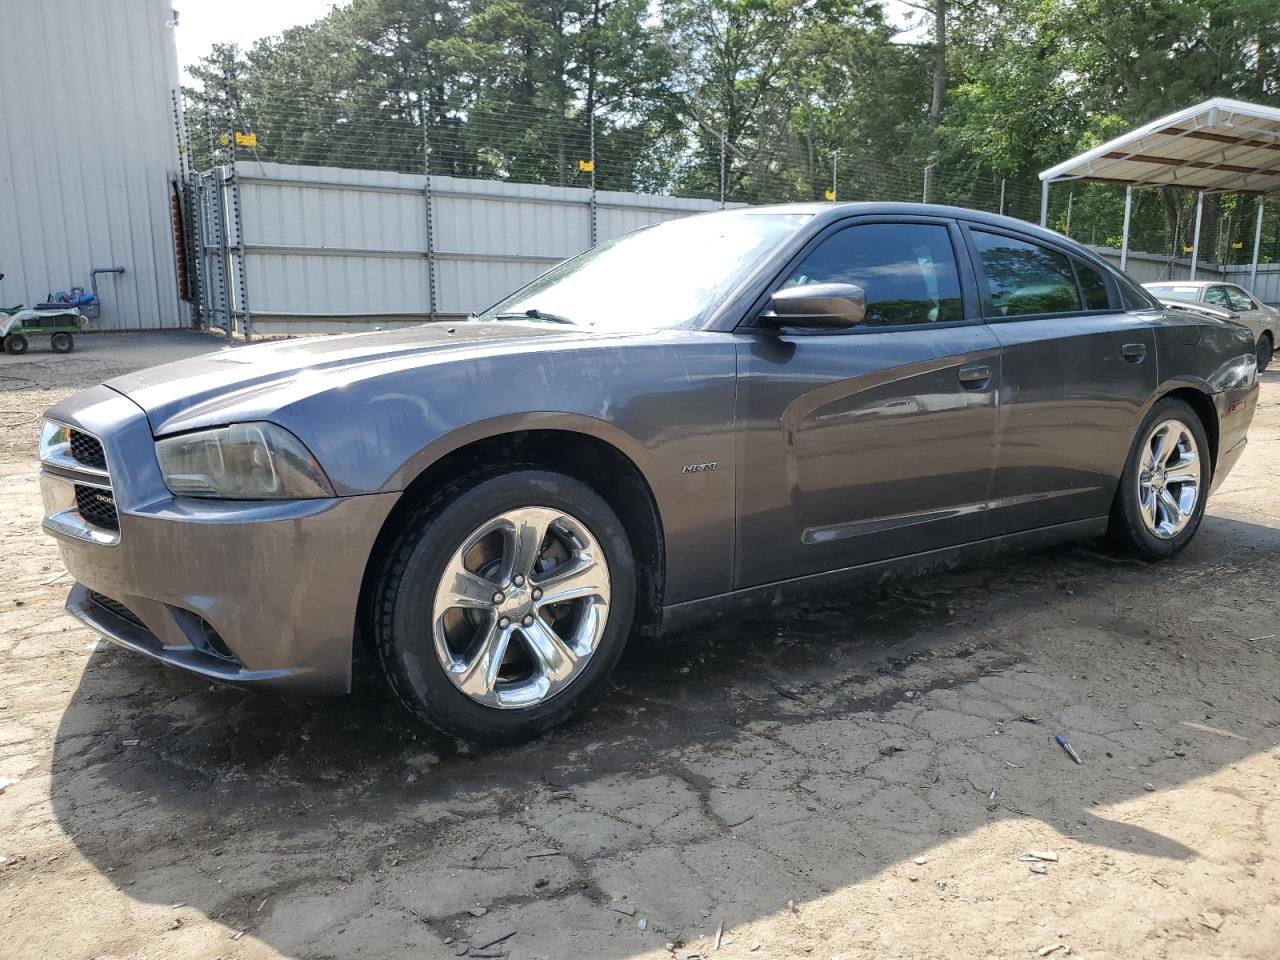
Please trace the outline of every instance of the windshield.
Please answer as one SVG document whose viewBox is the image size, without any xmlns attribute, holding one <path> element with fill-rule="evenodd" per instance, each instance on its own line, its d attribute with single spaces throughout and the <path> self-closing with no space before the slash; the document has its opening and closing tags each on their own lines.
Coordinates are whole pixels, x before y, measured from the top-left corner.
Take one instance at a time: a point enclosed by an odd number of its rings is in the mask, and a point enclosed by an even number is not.
<svg viewBox="0 0 1280 960">
<path fill-rule="evenodd" d="M 668 221 L 601 244 L 561 264 L 479 315 L 480 320 L 517 319 L 575 324 L 608 329 L 665 328 L 690 325 L 704 318 L 768 251 L 797 230 L 810 215 L 759 213 L 744 211 L 723 212 Z"/>
<path fill-rule="evenodd" d="M 1163 285 L 1149 284 L 1144 287 L 1152 294 L 1160 298 L 1181 300 L 1195 302 L 1198 298 L 1199 288 L 1190 286 L 1169 284 Z"/>
</svg>

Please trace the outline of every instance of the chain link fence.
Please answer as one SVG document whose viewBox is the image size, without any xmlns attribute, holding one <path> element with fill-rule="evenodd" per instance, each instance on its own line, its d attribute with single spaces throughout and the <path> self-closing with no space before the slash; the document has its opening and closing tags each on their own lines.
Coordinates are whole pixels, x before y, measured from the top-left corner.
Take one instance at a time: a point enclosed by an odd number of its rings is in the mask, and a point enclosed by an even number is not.
<svg viewBox="0 0 1280 960">
<path fill-rule="evenodd" d="M 235 170 L 244 161 L 421 175 L 440 177 L 585 189 L 593 196 L 591 243 L 596 242 L 594 198 L 599 190 L 698 199 L 724 204 L 805 201 L 926 201 L 1000 213 L 1035 222 L 1039 219 L 1040 183 L 1035 178 L 1010 178 L 976 164 L 937 163 L 879 145 L 831 150 L 798 133 L 803 125 L 784 117 L 735 137 L 684 109 L 655 110 L 650 103 L 613 103 L 593 109 L 549 109 L 490 98 L 466 107 L 446 107 L 425 94 L 396 94 L 374 99 L 332 94 L 321 96 L 270 94 L 242 98 L 229 86 L 221 98 L 175 103 L 175 121 L 182 144 L 191 247 L 193 299 L 208 322 L 237 330 L 249 314 L 247 269 L 241 237 L 242 200 Z M 1148 254 L 1141 280 L 1174 275 L 1191 252 L 1195 198 L 1191 191 L 1139 190 L 1134 192 L 1130 254 Z M 1056 185 L 1050 195 L 1048 226 L 1096 248 L 1119 248 L 1123 222 L 1124 190 L 1110 184 Z M 1202 218 L 1199 263 L 1206 274 L 1250 262 L 1256 199 L 1228 195 L 1207 198 Z M 1262 263 L 1280 262 L 1280 211 L 1271 210 L 1264 220 Z"/>
</svg>

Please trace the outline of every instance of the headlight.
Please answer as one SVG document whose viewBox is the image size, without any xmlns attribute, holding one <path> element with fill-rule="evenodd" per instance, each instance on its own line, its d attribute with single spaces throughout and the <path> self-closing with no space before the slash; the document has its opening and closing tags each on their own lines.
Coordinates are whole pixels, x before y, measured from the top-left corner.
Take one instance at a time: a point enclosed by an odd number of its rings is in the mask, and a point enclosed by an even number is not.
<svg viewBox="0 0 1280 960">
<path fill-rule="evenodd" d="M 299 440 L 286 430 L 271 423 L 257 422 L 239 424 L 157 440 L 156 451 L 166 485 L 175 496 L 249 500 L 303 499 L 334 497 L 333 488 L 315 458 Z"/>
<path fill-rule="evenodd" d="M 69 448 L 70 442 L 70 428 L 54 421 L 45 420 L 42 425 L 39 443 L 39 459 L 43 462 L 48 462 L 65 455 Z"/>
</svg>

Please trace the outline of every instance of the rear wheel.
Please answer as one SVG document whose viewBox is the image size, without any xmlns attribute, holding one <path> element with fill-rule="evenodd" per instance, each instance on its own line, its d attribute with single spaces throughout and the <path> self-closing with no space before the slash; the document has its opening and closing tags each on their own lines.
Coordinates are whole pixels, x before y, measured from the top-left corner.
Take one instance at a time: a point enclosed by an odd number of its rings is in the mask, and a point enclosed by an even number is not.
<svg viewBox="0 0 1280 960">
<path fill-rule="evenodd" d="M 12 333 L 5 337 L 4 342 L 4 348 L 6 352 L 12 355 L 17 355 L 26 354 L 28 347 L 28 343 L 27 339 L 24 335 L 17 333 Z"/>
<path fill-rule="evenodd" d="M 374 592 L 374 644 L 383 673 L 395 695 L 417 717 L 446 734 L 479 741 L 510 742 L 535 736 L 561 721 L 602 688 L 629 637 L 635 599 L 635 573 L 631 550 L 619 520 L 600 495 L 573 478 L 534 467 L 483 471 L 450 485 L 413 513 L 392 548 Z"/>
<path fill-rule="evenodd" d="M 1257 368 L 1259 372 L 1265 371 L 1269 365 L 1273 357 L 1274 345 L 1270 332 L 1264 332 L 1259 338 L 1256 349 L 1256 354 Z"/>
<path fill-rule="evenodd" d="M 67 332 L 57 332 L 51 335 L 50 342 L 52 350 L 57 353 L 70 353 L 74 348 L 74 338 L 72 334 Z"/>
<path fill-rule="evenodd" d="M 1132 447 L 1110 516 L 1109 537 L 1123 551 L 1151 560 L 1168 558 L 1183 549 L 1195 535 L 1202 520 L 1211 477 L 1210 452 L 1203 424 L 1191 406 L 1175 398 L 1166 398 L 1158 402 L 1144 419 Z"/>
</svg>

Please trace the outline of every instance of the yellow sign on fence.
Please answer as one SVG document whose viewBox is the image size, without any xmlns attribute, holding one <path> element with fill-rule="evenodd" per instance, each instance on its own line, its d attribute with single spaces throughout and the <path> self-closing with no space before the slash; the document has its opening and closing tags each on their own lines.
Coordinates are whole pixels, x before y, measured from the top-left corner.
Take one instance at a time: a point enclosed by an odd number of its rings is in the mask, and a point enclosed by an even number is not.
<svg viewBox="0 0 1280 960">
<path fill-rule="evenodd" d="M 827 189 L 824 195 L 826 201 L 835 201 L 836 197 L 835 191 L 831 189 Z"/>
<path fill-rule="evenodd" d="M 242 146 L 251 148 L 256 147 L 257 143 L 256 133 L 244 133 L 237 131 L 235 134 L 235 142 L 237 146 Z"/>
<path fill-rule="evenodd" d="M 594 168 L 594 160 L 584 160 L 580 159 L 578 162 L 578 168 L 580 172 L 593 172 Z"/>
</svg>

